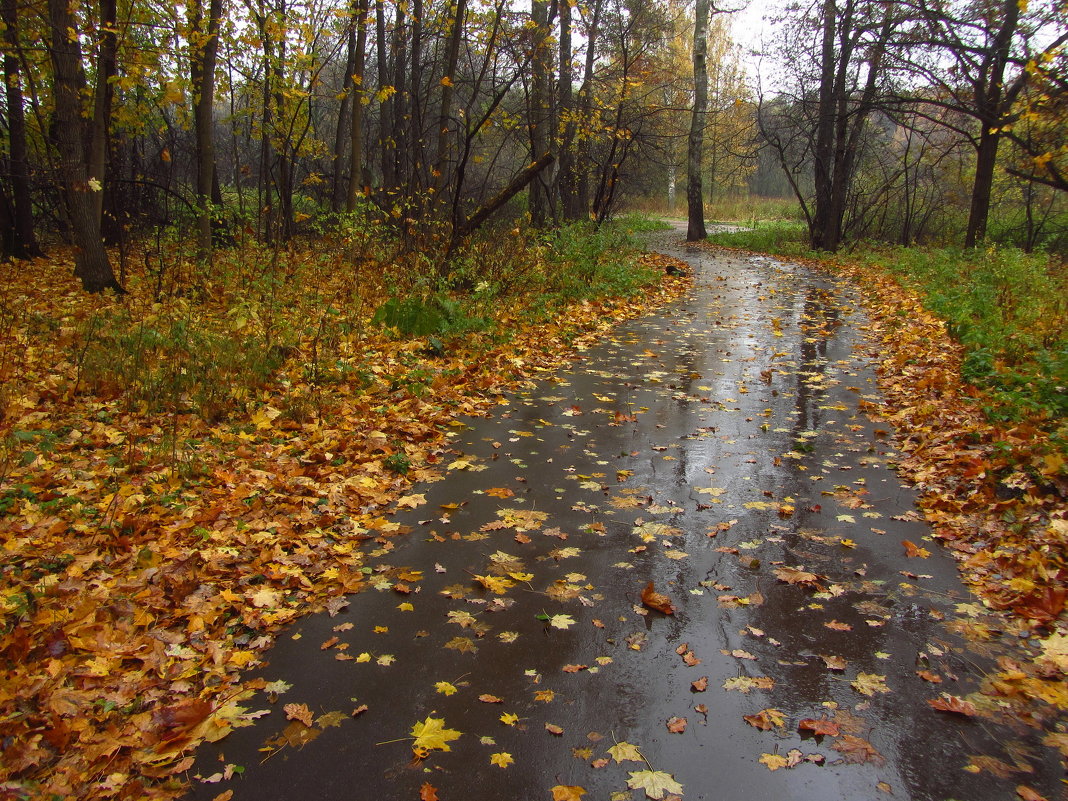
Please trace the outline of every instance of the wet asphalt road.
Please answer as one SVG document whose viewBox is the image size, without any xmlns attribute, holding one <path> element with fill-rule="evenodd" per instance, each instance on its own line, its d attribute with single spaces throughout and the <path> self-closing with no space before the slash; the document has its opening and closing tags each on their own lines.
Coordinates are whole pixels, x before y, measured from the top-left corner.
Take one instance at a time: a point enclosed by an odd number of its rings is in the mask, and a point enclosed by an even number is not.
<svg viewBox="0 0 1068 801">
<path fill-rule="evenodd" d="M 879 397 L 871 364 L 878 355 L 859 333 L 864 320 L 848 290 L 805 268 L 759 257 L 719 256 L 674 245 L 672 252 L 694 265 L 697 286 L 684 301 L 618 329 L 573 365 L 457 431 L 440 482 L 412 488 L 413 505 L 392 518 L 413 530 L 367 558 L 378 588 L 359 593 L 340 614 L 307 616 L 281 634 L 260 675 L 292 685 L 271 704 L 262 692 L 242 705 L 271 712 L 199 753 L 194 772 L 205 778 L 231 763 L 244 771 L 227 782 L 194 783 L 189 799 L 212 799 L 230 789 L 234 799 L 417 799 L 426 784 L 442 799 L 551 799 L 554 785 L 582 787 L 588 799 L 641 799 L 646 792 L 626 786 L 634 771 L 661 771 L 682 785 L 684 799 L 900 799 L 1011 799 L 1020 781 L 1053 796 L 1060 777 L 1056 761 L 1035 747 L 1039 736 L 933 710 L 926 700 L 973 691 L 991 662 L 951 626 L 972 601 L 891 468 L 895 456 L 886 427 L 864 413 Z M 431 716 L 462 734 L 423 760 L 413 760 L 411 728 Z M 1004 778 L 964 770 L 975 755 L 1028 763 L 1034 774 Z M 678 609 L 670 616 L 641 607 L 641 592 L 650 580 Z M 306 704 L 319 722 L 309 731 L 286 720 L 285 703 Z M 838 736 L 798 732 L 801 719 L 835 722 Z M 635 745 L 645 761 L 614 761 L 608 748 L 623 742 Z M 513 586 L 486 590 L 474 577 L 508 577 Z M 931 555 L 906 556 L 905 539 Z M 515 760 L 505 768 L 490 763 L 502 752 Z M 683 731 L 669 731 L 670 719 L 686 719 Z"/>
</svg>

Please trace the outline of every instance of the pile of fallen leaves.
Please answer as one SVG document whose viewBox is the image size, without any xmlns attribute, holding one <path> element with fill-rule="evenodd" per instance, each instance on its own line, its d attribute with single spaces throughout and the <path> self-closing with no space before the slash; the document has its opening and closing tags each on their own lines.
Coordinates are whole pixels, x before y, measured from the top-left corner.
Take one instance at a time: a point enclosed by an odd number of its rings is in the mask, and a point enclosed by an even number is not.
<svg viewBox="0 0 1068 801">
<path fill-rule="evenodd" d="M 277 628 L 303 614 L 346 606 L 345 594 L 361 590 L 372 571 L 365 565 L 362 544 L 388 549 L 402 527 L 390 520 L 390 507 L 413 481 L 435 480 L 447 446 L 444 432 L 462 416 L 483 414 L 507 388 L 563 363 L 610 326 L 681 294 L 687 281 L 669 276 L 639 298 L 582 300 L 537 326 L 518 307 L 499 311 L 497 326 L 514 334 L 504 343 L 474 336 L 430 357 L 425 340 L 395 338 L 367 321 L 349 345 L 352 359 L 371 366 L 371 377 L 307 387 L 302 367 L 319 343 L 312 338 L 299 341 L 294 356 L 247 398 L 241 411 L 213 423 L 176 405 L 166 414 L 126 402 L 119 387 L 87 388 L 80 376 L 78 336 L 92 315 L 116 303 L 155 309 L 150 276 L 128 282 L 132 295 L 120 300 L 85 296 L 73 288 L 70 263 L 41 260 L 0 278 L 0 437 L 0 750 L 0 797 L 137 798 L 170 797 L 180 792 L 193 747 L 251 722 L 240 672 L 257 664 Z M 419 384 L 398 383 L 393 365 L 421 364 Z M 649 257 L 649 265 L 663 270 L 662 258 Z"/>
</svg>

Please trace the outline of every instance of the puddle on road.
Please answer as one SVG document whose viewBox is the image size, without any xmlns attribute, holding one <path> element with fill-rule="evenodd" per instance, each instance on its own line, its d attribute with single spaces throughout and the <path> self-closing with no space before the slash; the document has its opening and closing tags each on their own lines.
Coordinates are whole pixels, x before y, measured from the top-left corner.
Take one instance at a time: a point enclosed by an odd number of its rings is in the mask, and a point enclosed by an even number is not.
<svg viewBox="0 0 1068 801">
<path fill-rule="evenodd" d="M 702 251 L 687 257 L 698 269 L 698 286 L 686 302 L 618 329 L 611 340 L 583 353 L 573 369 L 539 384 L 457 434 L 443 481 L 412 489 L 412 506 L 393 518 L 411 530 L 369 557 L 375 588 L 351 597 L 347 610 L 304 618 L 281 634 L 261 675 L 281 691 L 272 705 L 260 694 L 241 705 L 271 712 L 199 753 L 196 769 L 202 777 L 236 764 L 245 772 L 222 783 L 195 783 L 190 799 L 211 799 L 230 789 L 234 799 L 417 799 L 428 784 L 444 799 L 546 799 L 555 784 L 582 787 L 592 799 L 643 798 L 644 790 L 627 788 L 636 771 L 660 771 L 682 785 L 685 799 L 1005 799 L 1019 782 L 1051 792 L 1059 779 L 1056 761 L 1033 731 L 1012 731 L 927 706 L 944 691 L 960 697 L 975 689 L 991 657 L 945 624 L 969 598 L 890 468 L 895 455 L 883 427 L 858 410 L 879 400 L 855 310 L 829 280 L 767 259 L 714 258 Z M 411 728 L 430 717 L 461 734 L 424 760 L 413 760 Z M 672 598 L 678 612 L 668 617 L 640 605 L 648 581 Z M 608 750 L 621 742 L 635 745 L 645 761 L 615 761 Z M 313 727 L 286 721 L 285 704 L 307 704 Z M 820 721 L 826 735 L 798 732 L 801 720 Z M 963 770 L 975 754 L 1003 765 L 980 761 L 978 773 Z M 502 769 L 490 761 L 503 753 L 515 761 Z"/>
</svg>

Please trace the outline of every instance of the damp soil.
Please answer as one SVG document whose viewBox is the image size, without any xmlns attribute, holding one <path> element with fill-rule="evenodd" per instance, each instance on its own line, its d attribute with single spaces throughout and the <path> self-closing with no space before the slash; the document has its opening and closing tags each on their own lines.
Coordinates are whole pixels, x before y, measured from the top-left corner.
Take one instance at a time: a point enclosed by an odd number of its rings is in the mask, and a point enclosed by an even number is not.
<svg viewBox="0 0 1068 801">
<path fill-rule="evenodd" d="M 1060 769 L 1037 731 L 934 710 L 928 700 L 973 692 L 992 665 L 993 650 L 960 635 L 975 603 L 914 507 L 915 495 L 895 474 L 891 427 L 868 415 L 881 402 L 873 368 L 880 354 L 863 336 L 865 319 L 852 289 L 812 269 L 767 258 L 688 250 L 672 232 L 656 246 L 693 267 L 695 287 L 683 300 L 618 328 L 564 369 L 504 399 L 489 417 L 463 419 L 443 460 L 442 480 L 413 488 L 416 508 L 397 510 L 390 519 L 408 532 L 367 549 L 372 589 L 350 596 L 344 609 L 307 616 L 282 631 L 257 674 L 286 691 L 240 702 L 266 714 L 198 752 L 193 774 L 203 778 L 238 765 L 231 780 L 193 783 L 188 799 L 213 799 L 229 790 L 233 799 L 417 799 L 428 783 L 443 801 L 458 799 L 550 799 L 553 785 L 581 786 L 589 799 L 643 798 L 626 785 L 632 771 L 661 770 L 683 786 L 684 799 L 895 799 L 976 801 L 1009 798 L 1020 781 L 1055 795 Z M 449 747 L 414 759 L 410 729 L 430 716 L 462 734 Z M 675 604 L 672 616 L 642 606 L 642 591 L 650 581 Z M 283 708 L 304 703 L 321 723 L 296 733 Z M 977 755 L 1030 771 L 1000 778 L 972 765 Z M 620 741 L 635 744 L 645 761 L 616 763 L 607 750 Z M 839 736 L 813 736 L 797 729 L 802 719 L 836 722 Z M 774 709 L 782 723 L 764 731 L 744 719 Z M 486 589 L 475 576 L 506 577 L 514 586 Z M 490 763 L 501 752 L 515 759 L 505 768 Z M 686 718 L 683 732 L 668 731 L 671 718 Z"/>
</svg>

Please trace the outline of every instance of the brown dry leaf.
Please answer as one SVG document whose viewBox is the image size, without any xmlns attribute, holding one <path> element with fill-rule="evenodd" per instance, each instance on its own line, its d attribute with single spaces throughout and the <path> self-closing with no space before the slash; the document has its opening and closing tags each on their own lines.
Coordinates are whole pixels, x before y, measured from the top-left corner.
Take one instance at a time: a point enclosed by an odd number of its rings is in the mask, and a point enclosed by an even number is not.
<svg viewBox="0 0 1068 801">
<path fill-rule="evenodd" d="M 313 716 L 307 704 L 289 703 L 283 707 L 287 720 L 297 720 L 310 728 L 313 724 Z"/>
<path fill-rule="evenodd" d="M 744 715 L 743 718 L 748 724 L 764 731 L 770 730 L 776 727 L 785 727 L 785 718 L 783 714 L 780 710 L 773 708 L 766 708 L 755 714 L 748 715 Z"/>
<path fill-rule="evenodd" d="M 936 683 L 941 683 L 942 679 L 940 675 L 929 670 L 916 670 L 916 675 L 927 682 Z"/>
<path fill-rule="evenodd" d="M 845 670 L 847 666 L 847 662 L 843 657 L 831 655 L 821 655 L 821 658 L 824 662 L 827 669 L 831 670 L 840 671 Z"/>
<path fill-rule="evenodd" d="M 802 731 L 810 731 L 817 736 L 825 736 L 838 737 L 840 733 L 839 724 L 825 718 L 817 719 L 806 718 L 799 721 L 798 729 Z"/>
<path fill-rule="evenodd" d="M 666 615 L 673 615 L 676 611 L 675 607 L 668 596 L 655 591 L 653 582 L 649 581 L 641 595 L 642 604 L 648 608 L 661 612 Z"/>
<path fill-rule="evenodd" d="M 564 733 L 564 729 L 558 725 L 550 723 L 546 723 L 544 726 L 545 730 L 554 735 L 560 736 Z"/>
<path fill-rule="evenodd" d="M 927 700 L 928 705 L 937 710 L 959 714 L 967 716 L 974 716 L 978 714 L 976 707 L 970 702 L 956 696 L 944 693 L 941 698 Z"/>
<path fill-rule="evenodd" d="M 773 572 L 777 579 L 788 584 L 802 586 L 811 589 L 821 589 L 820 581 L 821 577 L 816 574 L 804 570 L 798 567 L 782 567 L 776 568 Z"/>
<path fill-rule="evenodd" d="M 704 692 L 707 690 L 708 682 L 708 676 L 704 676 L 692 682 L 691 683 L 691 688 L 693 692 Z"/>
<path fill-rule="evenodd" d="M 824 624 L 824 626 L 830 629 L 838 631 L 851 631 L 853 627 L 849 624 L 840 622 L 836 620 L 833 620 Z"/>
<path fill-rule="evenodd" d="M 674 733 L 684 733 L 688 724 L 687 718 L 682 718 L 675 716 L 673 716 L 667 720 L 666 725 L 669 732 Z"/>
<path fill-rule="evenodd" d="M 842 754 L 846 762 L 857 764 L 862 764 L 868 762 L 878 765 L 885 764 L 885 758 L 866 740 L 850 734 L 845 734 L 831 747 Z"/>
<path fill-rule="evenodd" d="M 421 785 L 419 797 L 420 801 L 439 801 L 436 788 L 428 782 L 425 782 Z"/>
<path fill-rule="evenodd" d="M 503 703 L 503 699 L 497 696 L 490 694 L 482 694 L 477 697 L 480 702 L 494 704 Z"/>
</svg>

